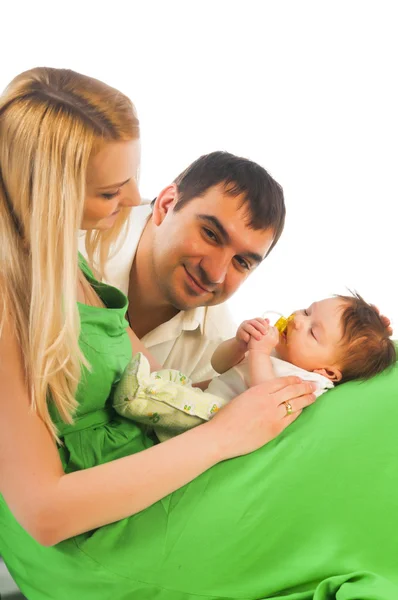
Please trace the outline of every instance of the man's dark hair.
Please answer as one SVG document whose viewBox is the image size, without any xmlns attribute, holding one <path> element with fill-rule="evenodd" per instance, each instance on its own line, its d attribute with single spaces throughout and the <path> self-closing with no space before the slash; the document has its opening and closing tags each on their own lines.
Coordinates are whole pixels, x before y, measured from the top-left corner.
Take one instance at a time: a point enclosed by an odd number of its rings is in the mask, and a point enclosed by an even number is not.
<svg viewBox="0 0 398 600">
<path fill-rule="evenodd" d="M 274 231 L 274 239 L 269 251 L 274 247 L 283 231 L 285 219 L 285 209 L 283 189 L 269 174 L 265 169 L 253 161 L 222 151 L 217 151 L 200 157 L 184 170 L 174 181 L 178 190 L 178 200 L 173 210 L 179 211 L 193 198 L 202 196 L 211 188 L 220 184 L 224 186 L 225 193 L 233 197 L 243 195 L 242 205 L 247 204 L 247 223 L 250 228 L 257 230 L 264 229 L 270 229 Z"/>
</svg>

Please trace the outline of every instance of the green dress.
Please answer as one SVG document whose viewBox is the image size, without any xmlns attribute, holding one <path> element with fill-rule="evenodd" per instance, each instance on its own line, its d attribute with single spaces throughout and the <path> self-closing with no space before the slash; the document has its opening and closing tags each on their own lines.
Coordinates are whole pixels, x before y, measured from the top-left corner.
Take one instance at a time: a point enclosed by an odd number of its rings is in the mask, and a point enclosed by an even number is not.
<svg viewBox="0 0 398 600">
<path fill-rule="evenodd" d="M 18 585 L 29 600 L 216 600 L 281 598 L 285 600 L 396 600 L 398 596 L 398 488 L 397 479 L 398 449 L 397 436 L 398 410 L 397 395 L 398 373 L 396 369 L 366 384 L 349 384 L 326 394 L 279 437 L 255 453 L 217 465 L 188 485 L 136 515 L 65 541 L 54 547 L 42 547 L 27 534 L 17 522 L 0 495 L 0 552 Z M 79 410 L 73 427 L 57 422 L 64 442 L 59 451 L 66 473 L 83 469 L 144 450 L 153 443 L 136 424 L 116 414 L 111 406 L 113 388 L 131 357 L 131 347 L 126 331 L 126 298 L 116 289 L 95 282 L 86 265 L 81 263 L 86 276 L 94 284 L 108 309 L 79 305 L 81 320 L 81 346 L 92 367 L 92 372 L 85 372 L 78 390 Z"/>
</svg>

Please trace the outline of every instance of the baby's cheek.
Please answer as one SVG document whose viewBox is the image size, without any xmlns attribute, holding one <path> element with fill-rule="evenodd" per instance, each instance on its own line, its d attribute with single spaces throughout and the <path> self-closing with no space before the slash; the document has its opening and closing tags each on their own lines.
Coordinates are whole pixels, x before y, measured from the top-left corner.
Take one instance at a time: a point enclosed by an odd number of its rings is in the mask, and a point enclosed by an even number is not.
<svg viewBox="0 0 398 600">
<path fill-rule="evenodd" d="M 289 344 L 281 348 L 283 355 L 281 358 L 286 361 L 296 365 L 299 366 L 302 359 L 303 358 L 300 351 L 292 344 L 290 346 Z"/>
</svg>

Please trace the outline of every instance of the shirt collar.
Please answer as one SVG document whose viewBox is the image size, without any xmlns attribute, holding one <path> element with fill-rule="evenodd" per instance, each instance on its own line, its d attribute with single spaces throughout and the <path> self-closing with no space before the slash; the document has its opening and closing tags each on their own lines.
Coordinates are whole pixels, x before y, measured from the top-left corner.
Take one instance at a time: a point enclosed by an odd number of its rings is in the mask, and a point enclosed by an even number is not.
<svg viewBox="0 0 398 600">
<path fill-rule="evenodd" d="M 196 330 L 199 326 L 201 335 L 204 335 L 206 322 L 207 308 L 205 307 L 198 307 L 198 308 L 187 310 L 189 311 L 180 311 L 182 312 L 177 314 L 182 315 L 182 330 L 190 331 L 191 330 Z"/>
<path fill-rule="evenodd" d="M 199 329 L 201 335 L 206 335 L 211 337 L 215 334 L 211 327 L 206 327 L 207 323 L 207 307 L 200 307 L 186 311 L 181 311 L 168 321 L 160 325 L 153 330 L 149 332 L 140 340 L 149 347 L 155 344 L 158 344 L 178 338 L 183 331 L 195 331 Z"/>
</svg>

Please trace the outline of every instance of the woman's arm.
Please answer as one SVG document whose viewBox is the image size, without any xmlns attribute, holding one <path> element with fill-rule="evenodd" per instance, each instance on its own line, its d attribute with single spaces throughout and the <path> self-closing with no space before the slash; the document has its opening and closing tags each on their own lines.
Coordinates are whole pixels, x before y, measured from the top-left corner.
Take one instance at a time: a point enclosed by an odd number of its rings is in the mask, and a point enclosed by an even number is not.
<svg viewBox="0 0 398 600">
<path fill-rule="evenodd" d="M 261 446 L 277 435 L 300 414 L 302 408 L 314 401 L 313 384 L 303 383 L 296 377 L 281 378 L 250 390 L 233 401 L 208 422 L 168 441 L 136 454 L 88 469 L 68 474 L 64 473 L 56 446 L 43 422 L 31 408 L 25 383 L 20 349 L 10 327 L 5 323 L 0 339 L 0 491 L 18 521 L 42 545 L 53 545 L 70 537 L 127 517 L 142 510 L 193 479 L 216 463 L 228 458 L 248 453 Z M 281 403 L 286 400 L 292 401 L 295 412 L 288 417 Z"/>
</svg>

